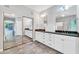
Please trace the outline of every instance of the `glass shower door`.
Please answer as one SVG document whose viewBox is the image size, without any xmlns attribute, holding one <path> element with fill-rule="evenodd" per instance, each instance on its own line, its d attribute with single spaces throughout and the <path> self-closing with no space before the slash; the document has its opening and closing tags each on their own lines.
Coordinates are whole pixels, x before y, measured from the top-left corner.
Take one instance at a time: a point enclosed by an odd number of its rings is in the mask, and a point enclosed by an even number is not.
<svg viewBox="0 0 79 59">
<path fill-rule="evenodd" d="M 22 44 L 22 21 L 21 17 L 16 17 L 16 21 L 14 15 L 15 14 L 7 14 L 7 13 L 3 15 L 4 25 L 4 49 L 7 49 L 18 46 L 18 45 Z"/>
<path fill-rule="evenodd" d="M 5 13 L 3 17 L 4 23 L 4 49 L 7 49 L 18 46 L 18 45 L 22 44 L 22 21 L 21 17 L 16 17 L 16 21 L 15 18 L 13 15 L 14 14 L 6 14 L 5 16 Z"/>
<path fill-rule="evenodd" d="M 11 18 L 11 17 L 4 16 L 4 49 L 7 49 L 12 47 L 15 46 L 15 33 L 14 28 L 15 20 L 14 22 L 15 18 Z"/>
</svg>

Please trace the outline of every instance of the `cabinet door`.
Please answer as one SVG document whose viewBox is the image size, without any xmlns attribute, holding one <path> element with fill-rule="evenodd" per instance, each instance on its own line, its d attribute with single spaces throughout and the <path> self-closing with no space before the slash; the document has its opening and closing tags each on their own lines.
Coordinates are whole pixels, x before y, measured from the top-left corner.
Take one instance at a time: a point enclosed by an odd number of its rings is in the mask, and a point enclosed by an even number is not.
<svg viewBox="0 0 79 59">
<path fill-rule="evenodd" d="M 40 40 L 40 35 L 41 37 L 40 32 L 36 32 L 35 35 L 35 40 Z"/>
<path fill-rule="evenodd" d="M 76 51 L 76 37 L 66 37 L 64 41 L 64 53 L 69 54 L 77 52 Z"/>
<path fill-rule="evenodd" d="M 55 35 L 54 34 L 50 34 L 50 41 L 52 46 L 50 47 L 54 48 L 55 46 Z"/>
<path fill-rule="evenodd" d="M 49 46 L 50 41 L 49 34 L 50 33 L 45 33 L 45 44 Z"/>
<path fill-rule="evenodd" d="M 55 49 L 58 50 L 58 51 L 63 53 L 63 48 L 64 44 L 63 46 L 64 41 L 62 37 L 63 36 L 57 35 L 55 35 Z"/>
<path fill-rule="evenodd" d="M 36 32 L 35 36 L 36 34 L 35 38 L 36 36 L 35 40 L 42 42 L 44 34 L 45 33 L 40 32 Z"/>
<path fill-rule="evenodd" d="M 54 48 L 54 44 L 55 46 L 54 42 L 55 44 L 54 35 L 54 34 L 49 33 L 45 33 L 45 40 L 44 38 L 45 42 L 44 43 L 48 46 L 52 48 Z"/>
</svg>

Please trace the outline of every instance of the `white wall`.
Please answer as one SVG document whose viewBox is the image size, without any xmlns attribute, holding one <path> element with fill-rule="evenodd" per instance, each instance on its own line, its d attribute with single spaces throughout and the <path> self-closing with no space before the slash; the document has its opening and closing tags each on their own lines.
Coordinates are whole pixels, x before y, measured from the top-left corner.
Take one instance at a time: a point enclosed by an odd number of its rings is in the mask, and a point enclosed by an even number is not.
<svg viewBox="0 0 79 59">
<path fill-rule="evenodd" d="M 0 51 L 3 51 L 3 20 L 2 15 L 3 17 L 2 13 L 2 10 L 0 5 Z"/>
</svg>

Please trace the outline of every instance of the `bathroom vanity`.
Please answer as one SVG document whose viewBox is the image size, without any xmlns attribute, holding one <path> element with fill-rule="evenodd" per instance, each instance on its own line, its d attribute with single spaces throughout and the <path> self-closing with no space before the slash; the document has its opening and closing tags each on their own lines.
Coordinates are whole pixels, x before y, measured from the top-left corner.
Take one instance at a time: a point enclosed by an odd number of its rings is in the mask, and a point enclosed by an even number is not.
<svg viewBox="0 0 79 59">
<path fill-rule="evenodd" d="M 77 54 L 78 53 L 79 54 L 79 22 L 78 22 L 79 21 L 76 13 L 76 7 L 75 6 L 70 7 L 68 10 L 64 10 L 62 11 L 61 8 L 63 8 L 63 6 L 55 6 L 48 9 L 42 12 L 41 12 L 41 15 L 43 15 L 43 13 L 46 13 L 45 17 L 42 17 L 42 19 L 40 18 L 42 20 L 43 24 L 42 26 L 45 28 L 40 28 L 41 27 L 40 25 L 41 25 L 41 23 L 40 24 L 38 24 L 39 25 L 38 28 L 35 28 L 35 29 L 38 29 L 39 27 L 40 29 L 44 29 L 44 30 L 35 30 L 35 37 L 34 40 L 38 41 L 46 45 L 46 46 L 50 47 L 62 53 L 64 53 L 64 54 Z M 46 18 L 44 19 L 44 18 Z M 40 20 L 39 20 L 41 22 Z M 65 6 L 64 6 L 65 7 Z M 45 22 L 44 22 L 45 21 Z"/>
<path fill-rule="evenodd" d="M 65 54 L 75 54 L 79 53 L 79 39 L 78 34 L 74 36 L 75 35 L 70 35 L 64 34 L 60 33 L 62 34 L 54 32 L 53 32 L 39 31 L 36 31 L 35 34 L 35 40 L 40 42 L 58 51 Z"/>
</svg>

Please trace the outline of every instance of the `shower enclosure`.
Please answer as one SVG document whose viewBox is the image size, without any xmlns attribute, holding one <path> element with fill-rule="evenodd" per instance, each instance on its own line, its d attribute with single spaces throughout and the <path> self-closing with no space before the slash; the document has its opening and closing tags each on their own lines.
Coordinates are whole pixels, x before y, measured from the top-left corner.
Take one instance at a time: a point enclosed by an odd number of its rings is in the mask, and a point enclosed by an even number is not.
<svg viewBox="0 0 79 59">
<path fill-rule="evenodd" d="M 33 38 L 32 35 L 33 37 L 32 33 L 33 35 L 33 28 L 32 30 L 33 26 L 33 19 L 28 17 L 15 17 L 15 15 L 13 14 L 4 13 L 3 15 L 3 19 L 4 31 L 4 41 L 3 39 L 4 46 L 4 50 L 7 49 L 20 45 L 26 43 L 31 39 Z M 28 41 L 28 39 L 29 39 L 29 40 Z"/>
<path fill-rule="evenodd" d="M 8 13 L 5 13 L 3 14 L 3 25 L 4 25 L 4 40 L 3 43 L 4 43 L 4 49 L 8 49 L 16 46 L 20 44 L 22 44 L 22 21 L 20 21 L 18 22 L 18 21 L 16 21 L 18 19 L 21 20 L 21 18 L 15 18 L 14 14 L 8 14 Z M 18 33 L 18 30 L 20 33 Z M 19 26 L 18 26 L 19 23 Z M 21 27 L 19 28 L 19 27 Z"/>
</svg>

